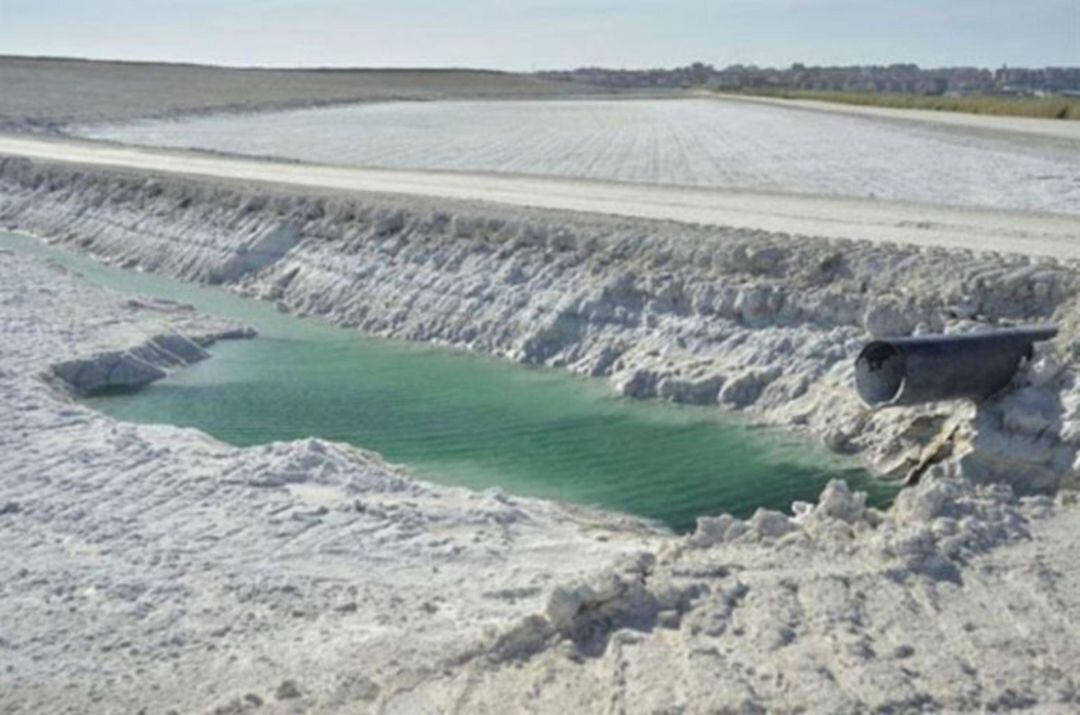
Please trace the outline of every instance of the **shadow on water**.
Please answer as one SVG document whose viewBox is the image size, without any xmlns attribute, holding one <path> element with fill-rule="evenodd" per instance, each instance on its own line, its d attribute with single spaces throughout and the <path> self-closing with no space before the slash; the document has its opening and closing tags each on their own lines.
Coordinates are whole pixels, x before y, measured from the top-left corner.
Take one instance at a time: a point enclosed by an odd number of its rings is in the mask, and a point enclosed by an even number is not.
<svg viewBox="0 0 1080 715">
<path fill-rule="evenodd" d="M 242 446 L 315 436 L 373 449 L 432 481 L 481 489 L 497 486 L 509 492 L 619 510 L 662 521 L 676 530 L 692 529 L 697 515 L 727 512 L 747 517 L 760 507 L 788 510 L 793 501 L 814 501 L 827 480 L 838 477 L 869 493 L 874 505 L 888 504 L 897 490 L 842 459 L 776 430 L 754 428 L 713 408 L 683 407 L 614 397 L 602 382 L 450 350 L 370 338 L 316 321 L 281 315 L 267 304 L 155 276 L 117 270 L 31 242 L 32 252 L 51 257 L 92 280 L 116 288 L 187 302 L 203 311 L 251 323 L 265 338 L 222 342 L 210 348 L 213 358 L 189 367 L 142 390 L 94 395 L 86 402 L 120 420 L 196 427 L 228 443 Z M 0 245 L 25 249 L 26 238 L 15 242 L 0 233 Z"/>
<path fill-rule="evenodd" d="M 84 399 L 89 400 L 97 398 L 124 397 L 132 396 L 146 388 L 142 386 L 120 385 L 110 385 L 91 390 L 81 395 Z"/>
</svg>

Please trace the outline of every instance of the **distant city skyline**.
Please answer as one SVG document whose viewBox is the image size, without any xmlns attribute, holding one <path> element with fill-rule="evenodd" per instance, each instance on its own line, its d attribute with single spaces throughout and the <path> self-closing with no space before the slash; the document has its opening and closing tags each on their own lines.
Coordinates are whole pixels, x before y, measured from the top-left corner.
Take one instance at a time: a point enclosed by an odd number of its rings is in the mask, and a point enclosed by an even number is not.
<svg viewBox="0 0 1080 715">
<path fill-rule="evenodd" d="M 637 68 L 677 66 L 699 61 L 716 65 L 745 64 L 784 67 L 796 62 L 815 65 L 916 63 L 924 67 L 970 65 L 982 67 L 1080 65 L 1080 3 L 1075 0 L 1028 0 L 1022 3 L 994 0 L 895 0 L 891 2 L 832 0 L 639 0 L 630 3 L 607 0 L 481 0 L 467 3 L 403 0 L 392 2 L 350 2 L 346 0 L 214 0 L 164 0 L 153 2 L 121 0 L 0 0 L 0 53 L 267 66 L 479 67 L 522 71 L 593 66 Z"/>
</svg>

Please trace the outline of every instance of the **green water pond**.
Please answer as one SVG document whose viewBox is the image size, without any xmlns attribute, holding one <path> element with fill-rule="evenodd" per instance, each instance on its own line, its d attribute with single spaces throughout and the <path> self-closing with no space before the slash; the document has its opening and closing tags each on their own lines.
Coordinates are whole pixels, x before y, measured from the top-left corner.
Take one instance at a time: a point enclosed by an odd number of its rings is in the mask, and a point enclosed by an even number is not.
<svg viewBox="0 0 1080 715">
<path fill-rule="evenodd" d="M 555 499 L 626 512 L 658 520 L 677 530 L 692 529 L 697 516 L 728 512 L 745 517 L 759 507 L 788 510 L 793 500 L 814 501 L 826 481 L 837 476 L 870 493 L 872 503 L 883 506 L 894 497 L 896 486 L 877 480 L 851 462 L 778 430 L 756 428 L 715 408 L 681 406 L 615 397 L 604 382 L 451 350 L 369 337 L 319 321 L 280 314 L 269 304 L 151 274 L 115 269 L 23 236 L 0 233 L 0 247 L 55 260 L 96 283 L 120 290 L 187 302 L 210 314 L 241 320 L 260 331 L 257 339 L 220 342 L 210 348 L 212 357 L 139 391 L 88 398 L 87 403 L 120 420 L 196 427 L 228 443 L 241 446 L 315 436 L 372 449 L 429 481 L 481 489 L 497 486 L 510 493 Z"/>
</svg>

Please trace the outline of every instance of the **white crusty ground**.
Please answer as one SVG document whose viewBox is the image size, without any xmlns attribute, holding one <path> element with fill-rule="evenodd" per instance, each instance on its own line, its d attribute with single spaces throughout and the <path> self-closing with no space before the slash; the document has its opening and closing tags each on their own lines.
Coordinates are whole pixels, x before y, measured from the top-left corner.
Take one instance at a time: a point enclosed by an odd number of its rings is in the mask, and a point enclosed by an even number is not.
<svg viewBox="0 0 1080 715">
<path fill-rule="evenodd" d="M 0 544 L 0 712 L 199 712 L 234 703 L 361 710 L 438 675 L 445 661 L 466 656 L 492 637 L 489 632 L 541 609 L 552 586 L 656 540 L 652 530 L 628 520 L 490 492 L 478 493 L 420 483 L 372 454 L 317 439 L 236 450 L 192 429 L 122 424 L 80 405 L 50 368 L 77 359 L 112 366 L 113 385 L 143 378 L 133 364 L 163 358 L 145 345 L 184 334 L 202 342 L 237 328 L 197 315 L 185 306 L 123 296 L 90 286 L 69 273 L 0 252 Z M 81 370 L 98 384 L 99 371 Z"/>
<path fill-rule="evenodd" d="M 1055 503 L 1047 497 L 1016 501 L 1006 489 L 978 489 L 942 473 L 903 493 L 887 515 L 870 512 L 838 482 L 826 488 L 819 505 L 793 522 L 779 514 L 760 513 L 746 524 L 725 517 L 704 520 L 695 535 L 576 587 L 555 592 L 545 617 L 522 623 L 522 640 L 546 638 L 547 647 L 519 663 L 473 664 L 454 678 L 455 706 L 462 712 L 755 713 L 950 713 L 1015 711 L 1073 714 L 1080 706 L 1075 664 L 1080 656 L 1076 554 L 1079 512 L 1071 497 Z M 443 683 L 419 689 L 420 693 L 446 690 Z"/>
<path fill-rule="evenodd" d="M 1080 143 L 950 128 L 935 123 L 887 121 L 847 113 L 794 110 L 787 105 L 704 99 L 623 99 L 522 102 L 479 101 L 382 103 L 265 113 L 249 116 L 216 115 L 73 128 L 76 135 L 137 145 L 207 150 L 349 166 L 551 175 L 623 182 L 789 192 L 1070 213 L 1080 212 Z"/>
<path fill-rule="evenodd" d="M 113 384 L 144 375 L 118 356 L 172 369 L 186 361 L 166 348 L 241 333 L 240 327 L 204 318 L 183 306 L 111 293 L 55 268 L 0 252 L 0 498 L 0 710 L 7 712 L 766 712 L 857 713 L 1030 711 L 1071 714 L 1080 704 L 1074 663 L 1080 662 L 1080 587 L 1076 566 L 1080 514 L 1071 493 L 1016 499 L 1006 486 L 973 487 L 951 467 L 937 466 L 886 514 L 868 509 L 840 483 L 829 484 L 818 506 L 795 505 L 795 518 L 764 511 L 744 523 L 725 516 L 707 519 L 688 537 L 664 536 L 635 522 L 489 492 L 475 493 L 420 483 L 368 453 L 314 439 L 237 450 L 193 430 L 122 424 L 79 405 L 51 367 L 81 361 L 80 375 L 101 379 L 93 364 L 129 366 L 109 372 Z"/>
<path fill-rule="evenodd" d="M 727 517 L 704 519 L 691 537 L 664 535 L 634 521 L 536 501 L 424 485 L 369 453 L 316 440 L 235 450 L 193 430 L 120 424 L 75 402 L 77 388 L 143 384 L 205 355 L 205 343 L 246 333 L 181 306 L 102 291 L 58 270 L 0 252 L 0 712 L 1001 712 L 1076 713 L 1080 602 L 1077 585 L 1078 508 L 1071 492 L 1017 499 L 1001 482 L 1049 491 L 1076 481 L 1080 427 L 1073 344 L 1080 331 L 1076 263 L 979 253 L 986 248 L 1074 258 L 1069 217 L 956 211 L 913 205 L 678 191 L 677 205 L 640 208 L 641 192 L 552 199 L 557 183 L 530 179 L 528 204 L 592 211 L 606 195 L 621 214 L 770 229 L 772 233 L 489 209 L 450 212 L 448 197 L 523 202 L 467 176 L 460 194 L 444 193 L 455 177 L 439 178 L 439 206 L 413 201 L 342 201 L 187 182 L 105 175 L 0 160 L 0 219 L 113 262 L 213 282 L 371 332 L 441 342 L 607 377 L 626 394 L 724 405 L 805 431 L 895 470 L 943 458 L 885 514 L 867 509 L 839 483 L 829 485 L 816 508 L 797 504 L 794 518 L 764 511 L 744 523 Z M 985 407 L 866 414 L 850 396 L 850 355 L 867 335 L 1052 318 L 1064 332 L 1005 398 Z M 1075 212 L 1059 172 L 1039 173 L 1042 195 L 1012 196 L 1006 168 L 961 187 L 977 192 L 991 184 L 1008 203 Z M 114 100 L 71 103 L 72 91 L 51 94 L 78 108 L 71 117 L 16 118 L 13 126 L 49 128 L 118 105 Z M 309 171 L 308 184 L 327 189 L 330 169 L 267 164 L 248 180 Z M 920 244 L 923 249 L 787 236 L 777 230 Z M 157 169 L 178 172 L 196 160 L 178 155 Z M 422 173 L 400 190 L 430 195 Z M 146 114 L 128 101 L 122 114 Z"/>
</svg>

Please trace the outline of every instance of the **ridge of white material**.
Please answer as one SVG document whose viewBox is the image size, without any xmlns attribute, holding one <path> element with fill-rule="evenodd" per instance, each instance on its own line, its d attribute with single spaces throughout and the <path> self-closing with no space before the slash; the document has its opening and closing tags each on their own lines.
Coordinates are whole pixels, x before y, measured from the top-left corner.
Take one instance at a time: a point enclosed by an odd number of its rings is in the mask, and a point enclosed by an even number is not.
<svg viewBox="0 0 1080 715">
<path fill-rule="evenodd" d="M 1069 140 L 1080 141 L 1080 121 L 1004 115 L 981 115 L 964 112 L 851 104 L 808 99 L 793 99 L 747 95 L 700 93 L 695 95 L 721 101 L 754 103 L 789 109 L 800 109 L 883 119 L 917 122 L 935 125 Z"/>
<path fill-rule="evenodd" d="M 187 152 L 128 147 L 77 140 L 0 136 L 0 155 L 109 168 L 275 184 L 356 193 L 376 193 L 488 202 L 510 206 L 543 208 L 832 237 L 1060 257 L 1080 257 L 1080 217 L 841 198 L 750 191 L 638 185 L 568 179 L 459 172 L 367 169 L 218 156 Z"/>
</svg>

